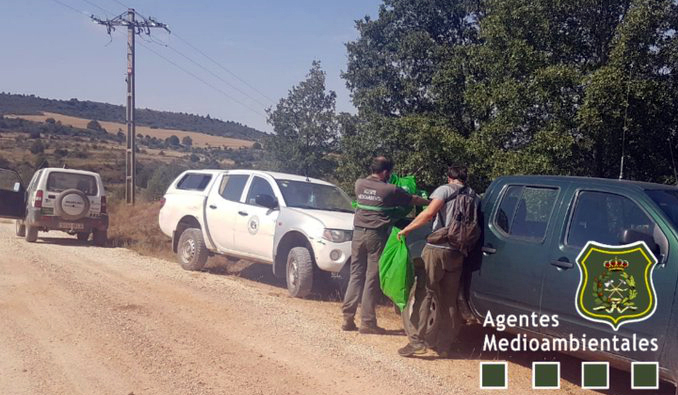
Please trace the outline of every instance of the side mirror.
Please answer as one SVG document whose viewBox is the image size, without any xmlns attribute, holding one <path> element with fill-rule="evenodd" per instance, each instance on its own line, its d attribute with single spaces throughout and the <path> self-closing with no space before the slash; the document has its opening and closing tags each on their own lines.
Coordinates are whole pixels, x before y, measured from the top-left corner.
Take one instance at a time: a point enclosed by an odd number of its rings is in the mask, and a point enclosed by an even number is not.
<svg viewBox="0 0 678 395">
<path fill-rule="evenodd" d="M 658 244 L 654 240 L 653 236 L 645 233 L 630 229 L 625 229 L 622 233 L 621 242 L 624 244 L 628 244 L 640 241 L 643 241 L 653 253 L 657 254 L 660 252 Z"/>
<path fill-rule="evenodd" d="M 255 199 L 255 203 L 260 206 L 265 207 L 272 210 L 278 207 L 278 203 L 277 199 L 269 195 L 265 194 L 261 195 L 256 195 Z"/>
<path fill-rule="evenodd" d="M 20 182 L 16 182 L 13 187 L 13 191 L 16 192 L 21 192 L 23 188 Z"/>
</svg>

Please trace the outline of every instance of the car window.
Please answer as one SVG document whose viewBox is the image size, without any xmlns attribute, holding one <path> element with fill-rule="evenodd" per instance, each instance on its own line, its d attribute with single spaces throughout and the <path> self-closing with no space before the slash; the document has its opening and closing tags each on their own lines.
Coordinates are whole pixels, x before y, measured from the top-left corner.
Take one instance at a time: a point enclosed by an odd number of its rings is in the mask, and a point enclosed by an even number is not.
<svg viewBox="0 0 678 395">
<path fill-rule="evenodd" d="M 495 225 L 508 235 L 521 238 L 539 240 L 544 238 L 558 192 L 556 188 L 537 187 L 527 186 L 510 186 L 505 193 L 495 216 Z"/>
<path fill-rule="evenodd" d="M 518 199 L 522 191 L 522 186 L 509 186 L 506 191 L 501 201 L 495 217 L 495 225 L 508 234 L 510 231 L 510 226 Z"/>
<path fill-rule="evenodd" d="M 35 190 L 37 187 L 38 180 L 39 180 L 42 174 L 43 170 L 39 170 L 39 171 L 35 173 L 27 189 L 27 191 L 31 192 Z"/>
<path fill-rule="evenodd" d="M 8 170 L 0 169 L 0 190 L 19 192 L 16 190 L 17 184 L 20 184 L 20 179 L 18 175 L 14 172 Z"/>
<path fill-rule="evenodd" d="M 212 176 L 208 174 L 188 173 L 181 179 L 177 185 L 177 189 L 184 190 L 192 190 L 201 191 L 205 189 L 211 180 Z"/>
<path fill-rule="evenodd" d="M 47 190 L 51 192 L 59 193 L 69 189 L 77 189 L 89 196 L 93 196 L 97 195 L 98 191 L 97 181 L 95 177 L 91 175 L 63 172 L 50 172 L 47 179 Z"/>
<path fill-rule="evenodd" d="M 610 193 L 587 191 L 583 191 L 578 195 L 571 218 L 567 238 L 567 245 L 582 247 L 589 241 L 594 241 L 610 245 L 622 245 L 622 237 L 624 230 L 634 230 L 649 235 L 653 235 L 655 230 L 655 224 L 638 205 L 626 197 Z"/>
<path fill-rule="evenodd" d="M 246 183 L 249 177 L 248 175 L 225 175 L 222 180 L 219 190 L 219 193 L 224 199 L 239 202 Z"/>
<path fill-rule="evenodd" d="M 257 195 L 269 195 L 275 198 L 275 195 L 271 186 L 268 181 L 260 177 L 255 176 L 252 182 L 246 199 L 246 203 L 252 205 L 257 205 L 255 200 Z"/>
</svg>

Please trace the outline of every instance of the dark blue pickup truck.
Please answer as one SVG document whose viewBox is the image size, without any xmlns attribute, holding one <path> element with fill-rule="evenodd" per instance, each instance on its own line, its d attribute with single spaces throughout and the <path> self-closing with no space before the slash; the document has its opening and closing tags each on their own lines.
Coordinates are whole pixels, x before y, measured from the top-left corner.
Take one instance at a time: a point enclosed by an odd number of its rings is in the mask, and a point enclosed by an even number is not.
<svg viewBox="0 0 678 395">
<path fill-rule="evenodd" d="M 535 312 L 541 316 L 557 316 L 555 324 L 511 328 L 507 330 L 541 339 L 603 339 L 616 337 L 618 341 L 637 344 L 640 339 L 654 339 L 654 346 L 638 349 L 582 351 L 570 352 L 584 358 L 606 360 L 620 369 L 630 370 L 632 361 L 659 361 L 660 378 L 674 383 L 678 382 L 678 306 L 677 300 L 678 264 L 678 188 L 659 184 L 593 178 L 550 176 L 512 176 L 497 178 L 484 193 L 481 206 L 484 222 L 482 251 L 467 276 L 465 305 L 477 320 L 483 322 L 487 315 L 529 315 Z M 656 259 L 646 282 L 641 276 L 618 284 L 601 275 L 580 289 L 582 297 L 592 294 L 600 303 L 595 312 L 605 315 L 605 311 L 621 311 L 622 301 L 629 309 L 640 310 L 628 300 L 642 293 L 644 285 L 654 288 L 654 310 L 643 319 L 617 326 L 587 319 L 581 315 L 576 300 L 583 276 L 577 259 L 590 241 L 611 247 L 642 242 Z M 407 237 L 411 253 L 416 262 L 425 243 L 424 237 L 429 230 L 421 229 Z M 621 272 L 625 266 L 621 258 L 611 259 L 604 264 Z M 626 291 L 625 299 L 603 296 L 608 289 Z M 416 309 L 411 304 L 405 309 L 404 319 L 406 330 L 410 324 L 407 319 Z M 429 323 L 431 330 L 436 324 L 434 316 Z"/>
</svg>

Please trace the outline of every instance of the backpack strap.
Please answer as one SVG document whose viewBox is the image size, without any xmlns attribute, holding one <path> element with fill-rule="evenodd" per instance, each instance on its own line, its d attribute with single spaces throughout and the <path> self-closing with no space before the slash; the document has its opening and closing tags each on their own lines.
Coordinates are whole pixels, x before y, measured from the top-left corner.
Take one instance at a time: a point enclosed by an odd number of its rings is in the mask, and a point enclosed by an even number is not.
<svg viewBox="0 0 678 395">
<path fill-rule="evenodd" d="M 443 205 L 437 214 L 440 218 L 439 220 L 441 225 L 443 225 L 442 228 L 450 224 L 445 224 L 444 217 L 443 218 L 442 213 L 443 207 L 444 209 L 447 203 L 448 203 L 455 198 L 464 191 L 468 189 L 468 188 L 465 184 L 464 186 L 455 192 L 454 192 L 449 196 L 445 199 Z M 451 189 L 452 188 L 448 183 L 448 187 Z"/>
</svg>

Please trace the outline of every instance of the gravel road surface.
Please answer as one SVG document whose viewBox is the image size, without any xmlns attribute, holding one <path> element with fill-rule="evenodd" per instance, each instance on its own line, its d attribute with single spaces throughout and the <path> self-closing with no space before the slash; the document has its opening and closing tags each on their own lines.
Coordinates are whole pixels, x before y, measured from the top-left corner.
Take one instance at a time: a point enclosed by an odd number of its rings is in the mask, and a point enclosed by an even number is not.
<svg viewBox="0 0 678 395">
<path fill-rule="evenodd" d="M 465 394 L 488 393 L 479 389 L 479 360 L 509 360 L 509 390 L 501 392 L 520 395 L 531 391 L 531 360 L 560 360 L 562 365 L 561 393 L 593 393 L 579 389 L 579 360 L 556 354 L 481 355 L 479 351 L 483 328 L 466 329 L 457 353 L 450 359 L 440 359 L 433 354 L 415 359 L 400 358 L 395 351 L 407 342 L 393 308 L 379 308 L 380 324 L 389 330 L 389 335 L 379 336 L 340 331 L 340 310 L 338 301 L 293 299 L 281 285 L 224 274 L 228 271 L 213 267 L 207 272 L 186 272 L 173 262 L 141 256 L 125 249 L 97 248 L 76 241 L 74 237 L 55 232 L 44 233 L 37 243 L 30 244 L 14 236 L 14 224 L 0 222 L 0 394 L 241 394 Z M 628 393 L 629 374 L 613 371 L 611 393 Z M 670 386 L 663 385 L 661 390 L 672 394 Z"/>
</svg>

